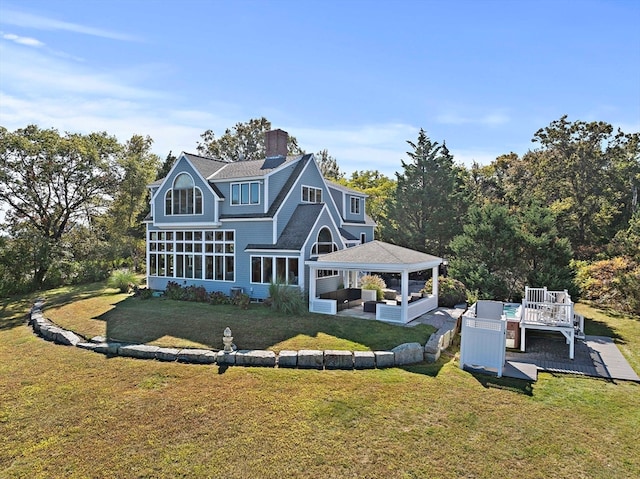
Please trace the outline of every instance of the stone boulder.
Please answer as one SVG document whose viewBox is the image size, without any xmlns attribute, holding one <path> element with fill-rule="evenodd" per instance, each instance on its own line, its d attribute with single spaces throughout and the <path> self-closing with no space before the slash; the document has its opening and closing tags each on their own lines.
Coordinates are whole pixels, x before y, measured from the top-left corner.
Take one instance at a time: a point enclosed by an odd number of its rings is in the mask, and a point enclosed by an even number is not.
<svg viewBox="0 0 640 479">
<path fill-rule="evenodd" d="M 298 351 L 286 350 L 282 350 L 278 356 L 277 363 L 279 367 L 288 367 L 293 368 L 297 367 Z"/>
<path fill-rule="evenodd" d="M 371 351 L 353 351 L 354 367 L 356 369 L 372 369 L 376 367 L 376 362 L 375 353 Z"/>
<path fill-rule="evenodd" d="M 395 356 L 393 351 L 374 351 L 375 358 L 376 362 L 376 368 L 384 368 L 393 367 L 395 364 Z"/>
<path fill-rule="evenodd" d="M 298 353 L 298 367 L 308 369 L 323 369 L 323 352 L 319 350 L 299 350 Z"/>
<path fill-rule="evenodd" d="M 419 343 L 415 342 L 416 343 L 405 343 L 393 348 L 392 352 L 394 353 L 395 359 L 395 365 L 399 366 L 419 363 L 424 361 L 424 349 Z"/>
<path fill-rule="evenodd" d="M 213 351 L 204 349 L 183 349 L 178 352 L 177 360 L 180 362 L 206 364 L 216 363 L 216 355 Z"/>
<path fill-rule="evenodd" d="M 275 367 L 276 363 L 276 355 L 274 351 L 260 350 L 238 350 L 236 353 L 236 365 L 271 367 Z"/>
<path fill-rule="evenodd" d="M 353 369 L 354 365 L 353 360 L 353 354 L 351 351 L 337 350 L 324 350 L 324 365 L 326 369 L 339 369 L 348 370 Z"/>
<path fill-rule="evenodd" d="M 136 344 L 134 345 L 127 345 L 119 347 L 118 353 L 120 356 L 131 357 L 141 359 L 155 359 L 157 351 L 160 349 L 158 346 L 152 346 L 144 344 Z"/>
</svg>

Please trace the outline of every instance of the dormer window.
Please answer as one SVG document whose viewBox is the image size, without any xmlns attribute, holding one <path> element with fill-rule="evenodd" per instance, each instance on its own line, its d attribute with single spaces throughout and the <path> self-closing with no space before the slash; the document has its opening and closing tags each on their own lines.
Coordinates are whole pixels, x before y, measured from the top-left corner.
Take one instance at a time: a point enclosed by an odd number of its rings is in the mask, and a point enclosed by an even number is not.
<svg viewBox="0 0 640 479">
<path fill-rule="evenodd" d="M 361 198 L 352 196 L 350 200 L 350 210 L 351 214 L 358 215 L 360 214 L 361 210 Z"/>
<path fill-rule="evenodd" d="M 309 203 L 322 203 L 322 189 L 314 187 L 306 186 L 302 186 L 302 202 Z"/>
<path fill-rule="evenodd" d="M 165 215 L 183 215 L 202 214 L 202 193 L 200 188 L 196 187 L 192 177 L 186 173 L 182 173 L 175 178 L 172 189 L 167 191 L 165 197 Z"/>
<path fill-rule="evenodd" d="M 260 204 L 260 182 L 246 182 L 244 183 L 233 183 L 231 186 L 231 205 L 255 205 Z"/>
</svg>

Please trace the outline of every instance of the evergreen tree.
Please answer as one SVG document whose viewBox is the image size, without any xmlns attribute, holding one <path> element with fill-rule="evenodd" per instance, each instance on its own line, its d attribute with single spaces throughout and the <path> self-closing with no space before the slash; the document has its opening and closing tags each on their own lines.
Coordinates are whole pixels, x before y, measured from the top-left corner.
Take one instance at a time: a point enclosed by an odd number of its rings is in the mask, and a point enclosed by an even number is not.
<svg viewBox="0 0 640 479">
<path fill-rule="evenodd" d="M 322 149 L 324 150 L 319 151 L 315 156 L 319 168 L 324 178 L 334 181 L 338 181 L 344 178 L 344 174 L 341 172 L 339 167 L 335 158 L 329 154 L 327 149 Z"/>
<path fill-rule="evenodd" d="M 466 207 L 462 193 L 463 179 L 461 168 L 456 166 L 446 144 L 441 145 L 430 140 L 424 130 L 420 129 L 417 142 L 407 142 L 413 150 L 406 153 L 411 158 L 409 162 L 402 161 L 403 173 L 396 173 L 397 185 L 389 205 L 388 216 L 383 223 L 382 236 L 393 243 L 413 249 L 444 257 L 449 251 L 448 245 L 459 229 Z"/>
</svg>

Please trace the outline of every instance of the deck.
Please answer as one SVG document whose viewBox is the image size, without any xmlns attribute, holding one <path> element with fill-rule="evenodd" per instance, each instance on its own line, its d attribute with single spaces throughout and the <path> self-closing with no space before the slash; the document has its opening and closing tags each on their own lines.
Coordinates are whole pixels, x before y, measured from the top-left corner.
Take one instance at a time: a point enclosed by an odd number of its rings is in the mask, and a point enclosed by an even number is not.
<svg viewBox="0 0 640 479">
<path fill-rule="evenodd" d="M 631 367 L 619 350 L 611 338 L 599 336 L 587 336 L 583 339 L 575 339 L 575 355 L 573 360 L 569 359 L 566 353 L 567 347 L 563 338 L 546 332 L 536 331 L 529 334 L 527 348 L 527 352 L 521 352 L 510 350 L 506 352 L 506 363 L 503 372 L 503 376 L 535 381 L 538 371 L 579 375 L 602 378 L 612 380 L 626 380 L 640 382 L 640 377 Z"/>
</svg>

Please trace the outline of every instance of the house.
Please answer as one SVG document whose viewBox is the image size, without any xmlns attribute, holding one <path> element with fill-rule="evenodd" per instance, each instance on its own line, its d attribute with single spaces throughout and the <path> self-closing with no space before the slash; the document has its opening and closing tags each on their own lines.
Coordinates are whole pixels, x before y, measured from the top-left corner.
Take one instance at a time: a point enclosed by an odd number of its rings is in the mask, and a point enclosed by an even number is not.
<svg viewBox="0 0 640 479">
<path fill-rule="evenodd" d="M 321 255 L 373 241 L 375 224 L 365 213 L 366 194 L 336 184 L 324 179 L 312 154 L 287 156 L 287 132 L 275 130 L 266 133 L 266 158 L 254 161 L 227 162 L 182 152 L 166 177 L 149 185 L 151 193 L 151 211 L 146 220 L 147 238 L 147 285 L 153 289 L 164 290 L 169 280 L 184 285 L 204 286 L 208 291 L 220 291 L 226 294 L 241 291 L 256 299 L 266 299 L 270 282 L 284 282 L 309 291 L 309 267 L 304 263 Z M 314 269 L 315 278 L 337 278 L 342 273 L 334 269 Z"/>
</svg>

